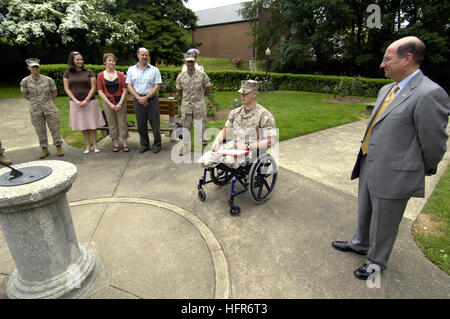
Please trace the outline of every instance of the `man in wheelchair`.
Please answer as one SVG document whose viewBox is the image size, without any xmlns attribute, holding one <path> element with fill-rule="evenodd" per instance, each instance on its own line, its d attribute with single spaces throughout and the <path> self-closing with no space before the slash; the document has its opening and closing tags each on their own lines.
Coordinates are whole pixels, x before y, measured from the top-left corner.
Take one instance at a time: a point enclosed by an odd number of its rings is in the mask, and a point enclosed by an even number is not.
<svg viewBox="0 0 450 319">
<path fill-rule="evenodd" d="M 252 80 L 241 81 L 241 87 L 238 91 L 241 95 L 243 105 L 230 112 L 225 126 L 216 137 L 209 151 L 204 154 L 198 161 L 205 168 L 203 176 L 198 185 L 198 195 L 201 201 L 205 200 L 206 196 L 202 186 L 211 182 L 221 186 L 226 184 L 229 180 L 233 179 L 231 188 L 229 204 L 231 215 L 239 215 L 240 208 L 234 205 L 234 197 L 244 192 L 249 188 L 252 198 L 258 203 L 265 202 L 271 195 L 275 186 L 277 174 L 277 166 L 271 155 L 265 152 L 276 140 L 276 132 L 275 119 L 269 111 L 257 103 L 259 82 Z M 235 190 L 235 183 L 241 184 L 245 189 L 239 192 Z M 209 170 L 212 179 L 207 181 L 205 176 Z"/>
</svg>

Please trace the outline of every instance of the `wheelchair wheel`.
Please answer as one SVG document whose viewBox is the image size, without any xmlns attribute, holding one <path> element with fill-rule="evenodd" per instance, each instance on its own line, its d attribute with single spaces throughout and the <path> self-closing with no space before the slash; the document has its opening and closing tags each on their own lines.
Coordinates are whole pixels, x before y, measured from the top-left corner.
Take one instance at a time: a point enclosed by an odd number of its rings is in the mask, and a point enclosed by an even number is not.
<svg viewBox="0 0 450 319">
<path fill-rule="evenodd" d="M 231 207 L 230 208 L 230 214 L 233 216 L 239 216 L 240 214 L 241 209 L 240 208 L 239 206 L 233 206 Z"/>
<path fill-rule="evenodd" d="M 206 198 L 206 194 L 204 190 L 202 189 L 201 188 L 198 192 L 198 198 L 202 201 L 204 201 Z"/>
<path fill-rule="evenodd" d="M 227 184 L 232 177 L 231 173 L 228 171 L 222 169 L 216 168 L 218 167 L 213 167 L 210 171 L 212 182 L 216 185 L 222 186 Z"/>
<path fill-rule="evenodd" d="M 277 165 L 273 158 L 270 154 L 264 154 L 257 159 L 255 163 L 253 163 L 250 169 L 250 194 L 253 200 L 257 203 L 262 203 L 268 200 L 274 191 L 277 179 L 278 170 Z"/>
</svg>

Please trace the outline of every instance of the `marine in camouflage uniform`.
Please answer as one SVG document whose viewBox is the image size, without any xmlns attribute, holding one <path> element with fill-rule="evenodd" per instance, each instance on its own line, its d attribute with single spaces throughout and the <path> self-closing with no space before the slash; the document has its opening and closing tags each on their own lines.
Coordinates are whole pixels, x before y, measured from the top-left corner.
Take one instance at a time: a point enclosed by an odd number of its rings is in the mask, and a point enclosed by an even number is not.
<svg viewBox="0 0 450 319">
<path fill-rule="evenodd" d="M 235 169 L 241 165 L 245 165 L 248 158 L 252 153 L 246 156 L 240 156 L 220 155 L 220 151 L 240 149 L 250 149 L 270 147 L 276 134 L 276 126 L 274 117 L 269 111 L 262 106 L 256 103 L 257 90 L 259 86 L 259 82 L 251 80 L 242 81 L 241 89 L 238 92 L 245 96 L 245 102 L 251 105 L 243 105 L 233 110 L 229 114 L 225 127 L 217 136 L 213 144 L 212 149 L 203 155 L 198 162 L 205 167 L 213 167 L 221 163 Z M 215 144 L 219 145 L 222 139 L 232 134 L 233 138 L 216 148 Z M 253 97 L 247 96 L 254 90 Z"/>
<path fill-rule="evenodd" d="M 204 145 L 208 144 L 208 140 L 203 138 L 207 123 L 206 118 L 206 108 L 205 97 L 211 90 L 210 78 L 207 74 L 197 69 L 193 65 L 196 60 L 195 53 L 186 53 L 184 56 L 187 67 L 186 71 L 182 72 L 178 75 L 176 80 L 177 96 L 182 98 L 181 107 L 181 115 L 184 128 L 191 132 L 193 120 L 202 120 L 202 126 L 201 130 L 202 136 L 202 142 Z M 188 144 L 190 144 L 190 140 L 184 139 L 184 149 L 188 149 Z M 184 154 L 180 149 L 180 155 Z"/>
<path fill-rule="evenodd" d="M 194 54 L 195 58 L 200 54 L 200 51 L 198 49 L 192 48 L 185 53 L 190 53 Z M 203 72 L 204 72 L 204 67 L 196 62 L 195 63 L 195 68 L 200 71 Z M 185 63 L 182 68 L 182 72 L 186 71 L 187 70 L 187 66 Z"/>
<path fill-rule="evenodd" d="M 60 134 L 60 123 L 57 112 L 58 111 L 53 102 L 57 89 L 54 80 L 39 73 L 39 60 L 32 58 L 26 60 L 31 74 L 23 79 L 20 84 L 21 93 L 30 101 L 30 108 L 31 122 L 35 128 L 42 150 L 40 158 L 44 158 L 49 155 L 46 122 L 53 137 L 53 143 L 57 148 L 57 153 L 59 157 L 64 155 L 61 145 L 63 144 L 63 140 Z"/>
</svg>

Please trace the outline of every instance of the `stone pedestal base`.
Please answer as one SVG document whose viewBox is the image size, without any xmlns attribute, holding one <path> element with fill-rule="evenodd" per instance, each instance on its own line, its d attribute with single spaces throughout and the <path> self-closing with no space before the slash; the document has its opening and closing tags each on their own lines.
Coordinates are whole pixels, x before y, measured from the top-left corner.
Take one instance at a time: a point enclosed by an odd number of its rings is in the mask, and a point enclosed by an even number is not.
<svg viewBox="0 0 450 319">
<path fill-rule="evenodd" d="M 81 255 L 80 260 L 75 264 L 70 265 L 65 272 L 47 280 L 36 282 L 29 281 L 22 279 L 16 268 L 7 283 L 6 289 L 9 299 L 67 299 L 80 298 L 87 292 L 94 282 L 98 273 L 98 264 L 95 252 L 91 246 L 80 244 L 79 248 Z"/>
<path fill-rule="evenodd" d="M 39 161 L 40 165 L 48 166 L 52 169 L 52 173 L 46 177 L 31 183 L 6 187 L 0 187 L 0 224 L 10 251 L 17 268 L 13 272 L 8 282 L 6 289 L 9 298 L 31 299 L 44 298 L 80 298 L 85 294 L 95 280 L 98 270 L 98 265 L 96 252 L 91 246 L 78 244 L 66 195 L 77 175 L 76 168 L 73 164 L 61 161 Z M 36 161 L 17 165 L 15 169 L 36 165 Z"/>
</svg>

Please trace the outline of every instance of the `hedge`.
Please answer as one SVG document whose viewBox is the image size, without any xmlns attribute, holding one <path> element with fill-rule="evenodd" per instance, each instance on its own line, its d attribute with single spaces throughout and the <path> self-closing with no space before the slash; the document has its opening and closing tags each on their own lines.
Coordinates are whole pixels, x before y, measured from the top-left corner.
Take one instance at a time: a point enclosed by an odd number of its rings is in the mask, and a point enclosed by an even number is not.
<svg viewBox="0 0 450 319">
<path fill-rule="evenodd" d="M 290 90 L 331 93 L 337 95 L 348 95 L 376 97 L 378 92 L 381 87 L 392 82 L 390 79 L 376 79 L 357 77 L 318 75 L 293 74 L 285 73 L 269 73 L 265 82 L 265 72 L 235 71 L 207 71 L 207 72 L 215 89 L 221 91 L 234 91 L 239 89 L 241 81 L 249 78 L 254 79 L 262 80 L 261 91 L 284 90 Z M 41 65 L 41 73 L 54 79 L 60 95 L 65 95 L 62 79 L 64 72 L 67 68 L 67 64 L 54 64 L 50 65 Z M 163 80 L 162 92 L 166 93 L 175 91 L 175 80 L 181 69 L 159 69 Z M 86 67 L 92 70 L 96 75 L 105 69 L 105 65 L 86 65 Z M 116 69 L 125 73 L 127 72 L 129 66 L 116 66 Z"/>
</svg>

